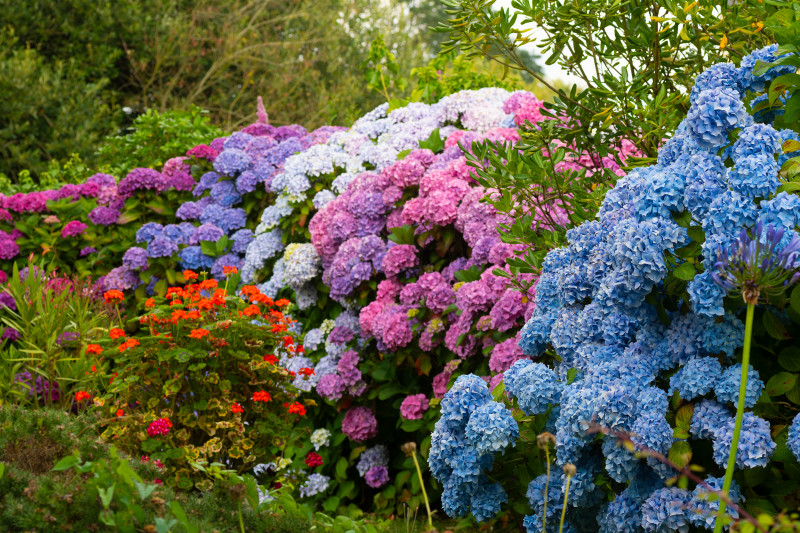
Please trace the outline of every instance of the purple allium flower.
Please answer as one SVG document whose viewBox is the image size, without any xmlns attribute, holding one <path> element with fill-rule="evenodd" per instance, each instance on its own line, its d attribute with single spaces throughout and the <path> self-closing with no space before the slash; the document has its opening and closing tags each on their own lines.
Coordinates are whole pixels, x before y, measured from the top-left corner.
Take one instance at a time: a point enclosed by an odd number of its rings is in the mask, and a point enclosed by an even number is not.
<svg viewBox="0 0 800 533">
<path fill-rule="evenodd" d="M 41 375 L 37 375 L 35 381 L 31 372 L 27 371 L 16 374 L 13 381 L 18 384 L 17 388 L 21 390 L 27 390 L 28 396 L 40 396 L 44 398 L 49 394 L 51 402 L 60 400 L 60 388 L 57 382 L 45 380 Z"/>
<path fill-rule="evenodd" d="M 82 248 L 79 254 L 80 257 L 84 257 L 88 255 L 93 254 L 97 252 L 97 249 L 93 247 L 86 247 Z"/>
<path fill-rule="evenodd" d="M 387 466 L 374 466 L 368 470 L 364 477 L 368 485 L 373 488 L 377 489 L 389 482 L 389 476 Z"/>
<path fill-rule="evenodd" d="M 64 238 L 76 236 L 82 234 L 88 226 L 86 224 L 79 221 L 74 220 L 67 223 L 61 232 L 61 236 Z"/>
<path fill-rule="evenodd" d="M 56 341 L 58 345 L 62 346 L 65 344 L 78 340 L 79 336 L 77 332 L 67 331 L 59 335 Z"/>
<path fill-rule="evenodd" d="M 138 190 L 152 190 L 159 192 L 166 188 L 166 178 L 159 172 L 149 168 L 135 168 L 118 184 L 118 193 L 123 197 L 128 197 Z"/>
<path fill-rule="evenodd" d="M 376 436 L 377 434 L 377 421 L 373 413 L 369 408 L 362 406 L 358 406 L 350 409 L 346 414 L 342 422 L 342 430 L 345 435 L 352 440 L 358 442 L 363 442 Z"/>
<path fill-rule="evenodd" d="M 759 222 L 750 234 L 746 229 L 742 229 L 737 240 L 730 247 L 721 250 L 711 277 L 717 284 L 728 292 L 739 291 L 746 303 L 757 304 L 762 291 L 769 293 L 782 290 L 800 280 L 800 272 L 796 272 L 800 264 L 800 236 L 793 232 L 787 233 L 781 228 L 776 228 L 771 225 L 763 232 L 763 225 Z"/>
<path fill-rule="evenodd" d="M 127 250 L 122 259 L 123 265 L 132 270 L 146 269 L 148 265 L 148 252 L 144 248 L 136 247 L 132 247 Z"/>
<path fill-rule="evenodd" d="M 16 311 L 17 307 L 16 308 L 16 303 L 14 299 L 10 294 L 6 292 L 2 292 L 0 295 L 0 307 L 7 307 L 13 311 Z"/>
<path fill-rule="evenodd" d="M 411 420 L 421 419 L 424 413 L 429 408 L 429 403 L 425 394 L 408 395 L 403 401 L 400 408 L 401 415 L 404 419 Z"/>
<path fill-rule="evenodd" d="M 89 220 L 94 224 L 99 225 L 108 226 L 116 223 L 120 215 L 120 211 L 113 208 L 102 206 L 97 206 L 88 215 Z"/>
</svg>

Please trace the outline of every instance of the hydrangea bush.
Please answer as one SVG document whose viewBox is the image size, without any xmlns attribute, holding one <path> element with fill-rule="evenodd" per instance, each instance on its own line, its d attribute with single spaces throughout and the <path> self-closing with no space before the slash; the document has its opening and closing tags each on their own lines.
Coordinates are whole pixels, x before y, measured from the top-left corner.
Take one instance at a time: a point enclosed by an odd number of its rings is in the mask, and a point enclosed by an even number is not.
<svg viewBox="0 0 800 533">
<path fill-rule="evenodd" d="M 265 210 L 255 240 L 248 249 L 242 274 L 244 280 L 255 280 L 264 293 L 277 297 L 283 291 L 298 303 L 292 315 L 303 324 L 305 354 L 281 361 L 287 368 L 314 365 L 314 376 L 296 386 L 315 390 L 330 408 L 317 411 L 314 429 L 323 428 L 333 434 L 333 447 L 324 452 L 336 492 L 326 493 L 328 506 L 353 495 L 347 469 L 352 467 L 363 445 L 387 444 L 389 472 L 399 472 L 399 481 L 380 492 L 376 500 L 379 506 L 391 505 L 406 490 L 414 507 L 421 503 L 420 487 L 413 474 L 413 462 L 400 453 L 396 440 L 397 426 L 426 452 L 438 404 L 458 366 L 487 375 L 505 370 L 522 354 L 515 337 L 532 310 L 531 294 L 518 293 L 507 279 L 491 271 L 497 267 L 509 272 L 505 261 L 521 248 L 502 243 L 496 227 L 507 219 L 481 200 L 487 192 L 474 181 L 464 153 L 474 141 L 515 142 L 519 139 L 517 123 L 544 121 L 540 103 L 531 93 L 484 89 L 456 93 L 433 105 L 413 104 L 389 111 L 385 105 L 357 121 L 350 130 L 333 134 L 327 143 L 290 157 L 271 185 L 281 190 L 276 202 Z M 311 242 L 298 242 L 303 237 L 298 220 L 310 203 L 316 210 L 308 226 Z M 556 205 L 545 219 L 566 222 L 566 210 Z M 368 487 L 379 488 L 382 477 L 360 475 Z M 598 165 L 617 165 L 611 157 Z M 564 167 L 578 167 L 577 160 L 564 163 Z"/>
<path fill-rule="evenodd" d="M 708 513 L 719 505 L 699 496 L 708 489 L 699 483 L 693 491 L 685 479 L 670 488 L 665 483 L 690 461 L 703 467 L 705 483 L 719 489 L 731 442 L 741 366 L 737 364 L 744 335 L 741 296 L 727 293 L 715 280 L 722 250 L 734 245 L 742 228 L 771 225 L 785 231 L 776 251 L 790 243 L 800 222 L 800 199 L 781 186 L 780 169 L 798 146 L 797 132 L 772 128 L 770 114 L 751 112 L 777 77 L 796 71 L 794 66 L 754 69 L 758 60 L 774 61 L 777 44 L 745 57 L 738 68 L 731 64 L 714 65 L 697 77 L 688 114 L 673 136 L 661 147 L 656 165 L 632 170 L 606 195 L 597 218 L 567 231 L 568 245 L 547 253 L 536 288 L 535 309 L 520 332 L 518 346 L 527 357 L 512 364 L 494 392 L 474 378 L 446 393 L 432 439 L 429 463 L 433 474 L 445 487 L 441 505 L 451 517 L 471 514 L 481 521 L 495 516 L 508 500 L 515 512 L 528 514 L 524 521 L 527 531 L 558 530 L 567 484 L 560 467 L 573 464 L 577 473 L 571 478 L 565 531 L 687 531 L 690 526 L 713 529 L 715 519 Z M 745 414 L 736 465 L 738 489 L 730 495 L 752 513 L 797 506 L 797 420 L 786 430 L 800 402 L 796 373 L 800 356 L 788 333 L 800 322 L 800 293 L 793 292 L 790 305 L 777 286 L 775 296 L 757 310 L 756 344 L 744 403 L 753 410 Z M 555 461 L 550 478 L 545 473 L 546 454 L 535 443 L 542 430 L 554 433 Z M 636 448 L 650 452 L 646 459 L 633 454 L 621 441 L 628 434 Z M 491 445 L 469 431 L 479 425 Z M 757 498 L 757 494 L 772 494 L 772 503 Z M 497 414 L 488 419 L 485 409 Z"/>
</svg>

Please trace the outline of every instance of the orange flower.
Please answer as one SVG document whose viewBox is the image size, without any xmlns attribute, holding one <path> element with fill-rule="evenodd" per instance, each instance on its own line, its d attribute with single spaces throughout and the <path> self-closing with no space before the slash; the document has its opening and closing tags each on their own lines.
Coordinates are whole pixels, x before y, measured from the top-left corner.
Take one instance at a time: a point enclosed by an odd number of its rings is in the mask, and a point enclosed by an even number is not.
<svg viewBox="0 0 800 533">
<path fill-rule="evenodd" d="M 246 296 L 251 297 L 261 294 L 259 289 L 255 286 L 253 285 L 244 285 L 240 291 L 240 293 Z"/>
<path fill-rule="evenodd" d="M 186 318 L 186 312 L 182 310 L 176 310 L 172 312 L 171 316 L 171 320 L 173 323 L 177 323 L 177 321 L 181 319 Z"/>
<path fill-rule="evenodd" d="M 205 336 L 207 336 L 211 333 L 207 330 L 202 328 L 197 328 L 199 329 L 195 329 L 191 330 L 190 335 L 189 335 L 191 338 L 200 339 L 204 337 Z"/>
<path fill-rule="evenodd" d="M 201 318 L 201 313 L 197 310 L 193 310 L 186 313 L 185 318 L 188 319 L 196 320 Z"/>
<path fill-rule="evenodd" d="M 110 338 L 113 339 L 123 338 L 126 337 L 124 330 L 123 330 L 119 328 L 112 328 L 109 333 Z"/>
<path fill-rule="evenodd" d="M 186 280 L 194 280 L 198 279 L 198 274 L 190 270 L 183 270 L 183 275 Z"/>
<path fill-rule="evenodd" d="M 75 395 L 75 401 L 79 403 L 84 400 L 91 400 L 92 396 L 87 392 L 83 391 L 78 391 Z"/>
<path fill-rule="evenodd" d="M 148 298 L 145 302 L 144 306 L 147 308 L 151 308 L 155 306 L 155 302 L 154 298 Z"/>
<path fill-rule="evenodd" d="M 102 353 L 103 349 L 100 345 L 94 344 L 88 344 L 86 348 L 86 354 L 98 354 L 98 355 Z"/>
<path fill-rule="evenodd" d="M 231 411 L 234 413 L 241 413 L 244 411 L 241 405 L 235 402 L 234 402 L 231 408 Z"/>
<path fill-rule="evenodd" d="M 116 300 L 123 301 L 124 299 L 124 295 L 121 291 L 117 290 L 109 290 L 104 293 L 104 299 L 106 303 L 110 303 L 112 300 Z"/>
<path fill-rule="evenodd" d="M 169 305 L 171 306 L 176 305 L 181 305 L 183 304 L 182 300 L 176 298 L 171 301 Z"/>
<path fill-rule="evenodd" d="M 203 298 L 197 302 L 197 305 L 198 309 L 207 310 L 209 310 L 213 308 L 213 302 L 207 298 Z"/>
<path fill-rule="evenodd" d="M 292 403 L 294 404 L 285 404 L 286 407 L 288 407 L 288 412 L 291 414 L 297 414 L 303 417 L 306 413 L 306 408 L 301 404 L 297 402 Z"/>
<path fill-rule="evenodd" d="M 168 298 L 174 294 L 181 295 L 185 292 L 184 291 L 183 289 L 179 287 L 170 287 L 167 289 L 166 296 Z"/>
<path fill-rule="evenodd" d="M 122 417 L 124 415 L 124 411 L 122 409 L 118 409 L 116 412 L 116 416 L 118 417 Z"/>
<path fill-rule="evenodd" d="M 139 341 L 135 339 L 129 339 L 119 346 L 119 351 L 122 352 L 126 351 L 127 349 L 135 347 L 140 345 Z"/>
<path fill-rule="evenodd" d="M 211 300 L 211 304 L 224 307 L 227 296 L 227 293 L 222 289 L 217 289 L 212 296 Z"/>
<path fill-rule="evenodd" d="M 247 316 L 259 315 L 260 313 L 258 306 L 254 305 L 250 305 L 244 309 L 243 313 L 246 317 Z"/>
<path fill-rule="evenodd" d="M 202 289 L 214 289 L 218 287 L 218 282 L 214 279 L 206 279 L 208 280 L 204 280 L 198 285 Z"/>
<path fill-rule="evenodd" d="M 273 333 L 277 333 L 284 332 L 287 330 L 286 326 L 282 324 L 274 324 L 271 328 L 271 332 Z M 291 343 L 287 344 L 284 345 L 289 346 Z"/>
<path fill-rule="evenodd" d="M 271 401 L 271 397 L 269 393 L 265 391 L 262 390 L 254 393 L 252 399 L 253 401 L 262 402 L 267 402 Z"/>
<path fill-rule="evenodd" d="M 291 302 L 288 300 L 284 298 L 278 299 L 275 303 L 276 306 L 281 307 L 290 305 Z"/>
<path fill-rule="evenodd" d="M 223 266 L 223 274 L 227 276 L 228 275 L 232 275 L 237 273 L 238 271 L 236 267 L 234 266 Z"/>
<path fill-rule="evenodd" d="M 271 354 L 266 354 L 263 358 L 264 361 L 269 363 L 272 364 L 276 364 L 278 360 L 278 359 L 275 355 Z"/>
<path fill-rule="evenodd" d="M 270 306 L 274 305 L 272 298 L 262 294 L 257 294 L 251 298 L 251 301 L 264 304 L 268 306 Z"/>
</svg>

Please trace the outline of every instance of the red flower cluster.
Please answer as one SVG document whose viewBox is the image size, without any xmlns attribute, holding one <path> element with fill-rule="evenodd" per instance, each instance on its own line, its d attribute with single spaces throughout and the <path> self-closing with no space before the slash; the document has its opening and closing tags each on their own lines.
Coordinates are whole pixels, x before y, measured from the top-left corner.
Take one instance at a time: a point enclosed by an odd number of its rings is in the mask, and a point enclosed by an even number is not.
<svg viewBox="0 0 800 533">
<path fill-rule="evenodd" d="M 285 404 L 284 406 L 288 408 L 288 413 L 293 414 L 297 414 L 303 417 L 306 413 L 306 408 L 301 403 L 295 402 L 291 404 Z"/>
<path fill-rule="evenodd" d="M 308 467 L 312 468 L 323 465 L 323 460 L 321 456 L 314 451 L 308 453 L 305 459 L 305 462 Z"/>
<path fill-rule="evenodd" d="M 230 410 L 234 413 L 243 413 L 244 411 L 242 406 L 238 403 L 234 402 Z"/>
<path fill-rule="evenodd" d="M 79 403 L 84 400 L 91 400 L 92 398 L 91 394 L 85 391 L 78 391 L 75 395 L 75 400 L 78 404 Z"/>
<path fill-rule="evenodd" d="M 96 344 L 88 344 L 86 348 L 86 354 L 101 354 L 103 350 L 101 346 Z"/>
<path fill-rule="evenodd" d="M 168 418 L 159 418 L 151 423 L 147 428 L 147 432 L 148 436 L 152 437 L 158 435 L 162 435 L 167 434 L 172 426 L 172 424 Z"/>
<path fill-rule="evenodd" d="M 254 401 L 268 402 L 271 401 L 271 397 L 269 393 L 265 391 L 262 390 L 254 393 L 252 399 Z"/>
<path fill-rule="evenodd" d="M 117 339 L 122 337 L 122 338 L 126 337 L 126 335 L 123 329 L 117 328 L 113 328 L 109 331 L 109 335 L 111 339 Z"/>
<path fill-rule="evenodd" d="M 104 299 L 107 304 L 114 300 L 119 300 L 120 302 L 124 300 L 124 295 L 121 291 L 117 290 L 109 290 L 104 293 Z"/>
</svg>

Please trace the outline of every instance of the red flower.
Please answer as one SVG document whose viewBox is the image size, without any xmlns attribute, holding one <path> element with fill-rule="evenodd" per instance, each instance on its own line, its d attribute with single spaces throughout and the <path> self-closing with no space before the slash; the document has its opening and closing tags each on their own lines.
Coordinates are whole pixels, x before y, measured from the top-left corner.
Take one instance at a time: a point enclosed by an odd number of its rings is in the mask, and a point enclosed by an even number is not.
<svg viewBox="0 0 800 533">
<path fill-rule="evenodd" d="M 92 397 L 88 392 L 84 391 L 78 391 L 75 395 L 75 400 L 78 404 L 79 403 L 84 400 L 91 400 Z"/>
<path fill-rule="evenodd" d="M 112 328 L 109 333 L 110 338 L 113 339 L 117 339 L 122 337 L 126 337 L 124 330 L 123 330 L 119 328 Z"/>
<path fill-rule="evenodd" d="M 214 279 L 206 279 L 208 280 L 204 280 L 198 285 L 202 289 L 214 289 L 218 287 L 218 282 Z"/>
<path fill-rule="evenodd" d="M 237 273 L 238 271 L 236 267 L 234 266 L 223 266 L 223 274 L 227 276 L 228 275 L 232 275 Z"/>
<path fill-rule="evenodd" d="M 234 402 L 231 408 L 231 411 L 234 413 L 242 413 L 243 411 L 243 409 L 241 405 L 235 402 Z"/>
<path fill-rule="evenodd" d="M 306 457 L 305 460 L 306 465 L 311 468 L 317 467 L 323 465 L 323 460 L 321 456 L 315 452 L 309 452 Z"/>
<path fill-rule="evenodd" d="M 285 404 L 288 408 L 288 412 L 291 414 L 297 414 L 303 417 L 306 413 L 306 408 L 301 404 L 297 402 L 291 404 Z"/>
<path fill-rule="evenodd" d="M 260 314 L 260 312 L 259 308 L 255 305 L 250 305 L 243 310 L 243 314 L 246 316 L 251 316 Z"/>
<path fill-rule="evenodd" d="M 104 299 L 106 303 L 110 303 L 112 300 L 116 300 L 123 301 L 124 299 L 124 295 L 121 291 L 117 290 L 109 290 L 104 293 Z"/>
<path fill-rule="evenodd" d="M 261 391 L 255 392 L 253 395 L 252 400 L 258 402 L 267 402 L 271 401 L 271 397 L 269 393 L 265 391 Z"/>
<path fill-rule="evenodd" d="M 315 374 L 314 369 L 312 368 L 300 368 L 299 370 L 299 374 L 303 376 L 310 376 Z"/>
<path fill-rule="evenodd" d="M 123 352 L 130 348 L 140 345 L 139 341 L 131 338 L 131 339 L 126 340 L 124 343 L 119 346 L 119 352 Z"/>
<path fill-rule="evenodd" d="M 103 350 L 101 346 L 96 344 L 88 344 L 86 348 L 86 354 L 101 354 Z"/>
<path fill-rule="evenodd" d="M 116 416 L 118 417 L 122 417 L 124 415 L 124 411 L 122 409 L 118 409 L 116 412 Z"/>
<path fill-rule="evenodd" d="M 147 432 L 148 436 L 153 437 L 153 436 L 167 434 L 172 426 L 172 424 L 168 418 L 159 418 L 151 423 L 147 428 Z"/>
<path fill-rule="evenodd" d="M 198 329 L 191 330 L 190 335 L 189 335 L 191 338 L 200 339 L 204 337 L 205 336 L 207 336 L 211 333 L 207 330 L 202 328 L 198 328 Z"/>
<path fill-rule="evenodd" d="M 155 302 L 154 298 L 148 298 L 145 302 L 144 306 L 147 308 L 151 308 L 155 306 Z"/>
<path fill-rule="evenodd" d="M 183 270 L 183 275 L 186 280 L 194 280 L 198 279 L 198 274 L 190 270 Z"/>
<path fill-rule="evenodd" d="M 283 336 L 282 339 L 284 343 L 285 348 L 294 344 L 294 340 L 293 337 L 289 336 Z"/>
<path fill-rule="evenodd" d="M 272 364 L 276 364 L 278 360 L 278 359 L 275 355 L 271 354 L 266 354 L 263 358 L 264 361 L 269 363 Z"/>
<path fill-rule="evenodd" d="M 279 307 L 287 306 L 291 303 L 288 299 L 282 298 L 276 301 L 275 300 L 275 305 Z"/>
</svg>

